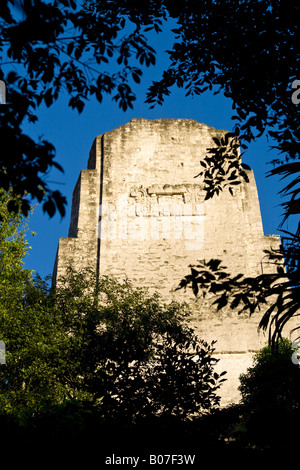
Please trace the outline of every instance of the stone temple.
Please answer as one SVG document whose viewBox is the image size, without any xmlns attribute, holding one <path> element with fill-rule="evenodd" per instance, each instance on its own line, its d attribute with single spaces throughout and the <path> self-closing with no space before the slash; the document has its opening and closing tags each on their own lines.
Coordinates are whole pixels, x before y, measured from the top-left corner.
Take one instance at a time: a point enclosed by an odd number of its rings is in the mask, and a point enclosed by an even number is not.
<svg viewBox="0 0 300 470">
<path fill-rule="evenodd" d="M 190 273 L 189 265 L 197 264 L 197 260 L 219 258 L 232 274 L 243 274 L 252 276 L 275 269 L 267 260 L 264 250 L 280 247 L 279 235 L 264 235 L 257 191 L 253 171 L 247 171 L 250 183 L 242 182 L 236 186 L 234 194 L 224 191 L 218 196 L 206 200 L 201 179 L 195 178 L 200 168 L 199 163 L 207 153 L 207 148 L 215 146 L 213 137 L 222 137 L 226 132 L 189 119 L 132 119 L 131 122 L 96 137 L 91 149 L 86 170 L 81 171 L 73 193 L 71 217 L 68 238 L 60 238 L 54 270 L 54 281 L 63 273 L 69 264 L 78 269 L 91 266 L 99 275 L 111 275 L 119 279 L 130 278 L 136 286 L 147 287 L 160 293 L 164 300 L 175 300 L 188 302 L 191 306 L 193 314 L 191 322 L 200 337 L 209 342 L 216 339 L 215 354 L 220 360 L 216 370 L 227 370 L 227 379 L 220 391 L 223 405 L 239 401 L 238 376 L 251 365 L 253 353 L 263 346 L 268 338 L 258 331 L 258 325 L 261 315 L 242 316 L 230 309 L 218 312 L 212 306 L 212 301 L 196 302 L 192 293 L 175 290 L 184 276 Z"/>
</svg>

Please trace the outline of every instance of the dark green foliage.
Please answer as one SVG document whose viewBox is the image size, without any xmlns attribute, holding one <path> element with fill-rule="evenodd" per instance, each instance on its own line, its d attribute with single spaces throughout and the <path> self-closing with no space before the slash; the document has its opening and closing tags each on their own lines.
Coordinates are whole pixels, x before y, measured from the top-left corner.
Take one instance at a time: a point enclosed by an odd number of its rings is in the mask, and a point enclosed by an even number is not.
<svg viewBox="0 0 300 470">
<path fill-rule="evenodd" d="M 77 317 L 75 329 L 80 328 L 85 340 L 82 357 L 85 364 L 84 381 L 84 388 L 101 402 L 103 413 L 119 420 L 131 421 L 144 416 L 165 414 L 185 417 L 194 413 L 202 413 L 218 404 L 219 400 L 216 392 L 222 379 L 212 371 L 216 360 L 212 357 L 213 347 L 198 339 L 186 322 L 187 311 L 185 306 L 174 303 L 164 305 L 158 296 L 149 296 L 146 291 L 133 289 L 128 280 L 121 284 L 112 279 L 103 278 L 96 284 L 91 275 L 87 279 L 82 275 L 72 274 L 62 283 L 69 287 L 59 287 L 56 292 L 57 307 L 65 312 L 71 308 L 72 320 Z M 86 295 L 93 285 L 96 297 L 86 303 Z M 88 309 L 82 308 L 82 301 Z M 74 336 L 76 330 L 72 329 Z"/>
<path fill-rule="evenodd" d="M 299 395 L 300 387 L 300 368 L 291 360 L 294 350 L 290 341 L 286 339 L 282 339 L 276 345 L 276 351 L 272 350 L 270 346 L 266 346 L 255 355 L 252 367 L 247 370 L 247 373 L 241 375 L 240 380 L 240 390 L 242 394 L 242 402 L 254 412 L 257 410 L 271 410 L 280 409 L 288 411 L 296 411 L 300 405 Z"/>
<path fill-rule="evenodd" d="M 103 427 L 140 425 L 161 417 L 163 422 L 173 418 L 179 420 L 200 416 L 214 409 L 219 404 L 218 389 L 224 379 L 212 369 L 217 361 L 213 356 L 214 348 L 198 338 L 185 324 L 184 307 L 175 304 L 163 305 L 158 297 L 149 296 L 146 292 L 134 290 L 127 282 L 120 284 L 110 279 L 102 279 L 98 285 L 94 284 L 91 277 L 81 275 L 68 274 L 65 285 L 50 293 L 45 283 L 37 278 L 23 284 L 22 296 L 16 296 L 12 310 L 6 312 L 0 304 L 0 331 L 7 348 L 6 363 L 0 370 L 0 417 L 7 427 L 28 429 L 32 444 L 39 441 L 41 432 L 50 439 L 75 443 L 82 434 Z"/>
<path fill-rule="evenodd" d="M 213 358 L 213 347 L 198 339 L 186 324 L 185 319 L 187 313 L 185 307 L 177 304 L 164 305 L 158 296 L 150 296 L 142 290 L 134 290 L 128 282 L 121 284 L 111 279 L 102 278 L 98 283 L 91 273 L 69 273 L 55 290 L 49 290 L 45 282 L 38 278 L 22 280 L 19 291 L 9 294 L 6 300 L 13 307 L 7 310 L 3 299 L 0 306 L 0 325 L 1 337 L 7 348 L 6 365 L 0 369 L 0 410 L 2 414 L 12 417 L 21 423 L 26 423 L 32 419 L 69 402 L 81 403 L 110 420 L 133 422 L 142 417 L 172 415 L 182 418 L 207 412 L 219 403 L 217 391 L 223 379 L 212 370 L 217 360 Z"/>
<path fill-rule="evenodd" d="M 297 443 L 297 430 L 300 414 L 300 372 L 299 365 L 293 363 L 292 356 L 294 350 L 291 342 L 284 338 L 277 343 L 275 352 L 268 345 L 255 355 L 253 365 L 240 377 L 243 409 L 244 432 L 247 440 L 251 443 L 263 448 L 291 448 Z"/>
<path fill-rule="evenodd" d="M 213 370 L 217 360 L 213 357 L 214 347 L 197 338 L 187 322 L 189 313 L 186 305 L 174 303 L 165 304 L 158 295 L 151 295 L 145 290 L 133 288 L 127 280 L 122 283 L 106 277 L 99 279 L 89 270 L 79 273 L 69 270 L 65 277 L 60 277 L 58 285 L 54 288 L 49 287 L 48 283 L 23 267 L 23 257 L 28 253 L 23 216 L 7 212 L 7 205 L 12 199 L 17 205 L 21 201 L 10 195 L 2 194 L 0 201 L 0 340 L 4 342 L 6 349 L 5 362 L 0 364 L 0 416 L 22 426 L 27 426 L 34 420 L 53 419 L 56 412 L 60 414 L 75 408 L 84 421 L 92 412 L 103 420 L 133 423 L 142 418 L 165 416 L 183 419 L 194 414 L 201 415 L 213 409 L 219 402 L 217 390 L 224 379 Z"/>
</svg>

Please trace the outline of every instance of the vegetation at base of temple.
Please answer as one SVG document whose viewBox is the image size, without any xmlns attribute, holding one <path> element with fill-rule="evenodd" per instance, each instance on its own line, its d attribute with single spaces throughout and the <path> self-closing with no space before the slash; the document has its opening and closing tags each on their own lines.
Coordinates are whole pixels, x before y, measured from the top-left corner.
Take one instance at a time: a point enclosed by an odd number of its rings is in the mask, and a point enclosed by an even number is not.
<svg viewBox="0 0 300 470">
<path fill-rule="evenodd" d="M 298 406 L 298 398 L 294 391 L 299 387 L 298 368 L 292 366 L 300 364 L 300 360 L 298 356 L 298 350 L 289 339 L 284 338 L 278 341 L 276 355 L 268 344 L 255 354 L 253 358 L 253 364 L 240 378 L 241 383 L 240 388 L 243 398 L 243 402 L 248 408 L 266 410 L 278 406 L 282 406 L 287 409 L 292 410 Z M 288 377 L 288 381 L 284 378 L 284 374 Z M 291 379 L 294 373 L 294 380 Z"/>
<path fill-rule="evenodd" d="M 76 405 L 100 414 L 103 420 L 133 423 L 138 419 L 151 416 L 176 416 L 182 418 L 209 411 L 220 403 L 217 391 L 224 378 L 213 370 L 217 360 L 213 357 L 214 347 L 197 338 L 192 329 L 187 326 L 187 307 L 176 303 L 166 304 L 156 295 L 150 296 L 146 291 L 134 289 L 129 282 L 120 283 L 105 277 L 97 280 L 90 271 L 78 273 L 68 272 L 55 288 L 49 287 L 46 282 L 23 267 L 23 259 L 28 249 L 24 231 L 19 227 L 23 217 L 7 212 L 8 197 L 3 194 L 0 209 L 2 215 L 0 237 L 0 337 L 6 346 L 6 359 L 0 370 L 0 414 L 7 417 L 24 426 L 32 419 Z"/>
<path fill-rule="evenodd" d="M 300 416 L 300 378 L 299 359 L 297 349 L 293 343 L 285 338 L 277 340 L 276 352 L 268 345 L 261 349 L 254 357 L 253 364 L 246 372 L 240 376 L 240 390 L 242 395 L 243 413 L 243 423 L 245 436 L 251 444 L 264 448 L 280 446 L 290 447 L 296 444 L 297 426 Z M 286 430 L 287 434 L 283 437 L 282 430 Z"/>
<path fill-rule="evenodd" d="M 111 419 L 134 421 L 140 416 L 172 415 L 184 417 L 194 413 L 205 412 L 218 404 L 219 399 L 217 393 L 219 377 L 213 370 L 215 362 L 212 346 L 198 340 L 185 324 L 183 310 L 178 304 L 163 305 L 157 297 L 148 297 L 146 293 L 134 290 L 129 283 L 119 284 L 110 279 L 102 279 L 95 285 L 92 279 L 81 274 L 68 275 L 65 286 L 50 292 L 45 282 L 30 275 L 21 281 L 22 285 L 15 285 L 10 296 L 7 288 L 1 292 L 0 323 L 1 339 L 6 343 L 6 364 L 0 369 L 0 411 L 24 423 L 29 416 L 37 416 L 56 406 L 71 402 L 86 403 Z M 98 303 L 98 294 L 106 299 Z"/>
<path fill-rule="evenodd" d="M 278 434 L 283 426 L 293 432 L 298 422 L 300 387 L 300 368 L 292 361 L 293 347 L 288 341 L 279 342 L 275 353 L 268 345 L 255 357 L 254 364 L 241 378 L 242 404 L 223 409 L 219 408 L 218 390 L 226 374 L 213 372 L 216 361 L 213 346 L 197 338 L 188 324 L 188 308 L 184 305 L 166 304 L 156 295 L 150 295 L 141 289 L 133 289 L 129 282 L 119 283 L 110 278 L 95 279 L 90 271 L 76 273 L 70 270 L 55 289 L 23 267 L 23 259 L 29 249 L 26 239 L 26 223 L 20 215 L 13 215 L 5 209 L 12 196 L 2 193 L 0 208 L 0 339 L 6 343 L 6 362 L 0 365 L 0 439 L 1 453 L 17 445 L 30 450 L 55 446 L 96 446 L 98 456 L 116 448 L 121 452 L 126 452 L 142 434 L 145 440 L 138 446 L 145 451 L 151 441 L 151 449 L 165 453 L 176 447 L 177 451 L 187 448 L 209 453 L 211 448 L 224 452 L 252 451 L 254 455 L 272 447 L 285 448 L 294 443 L 294 434 Z M 99 438 L 103 446 L 99 450 Z"/>
</svg>

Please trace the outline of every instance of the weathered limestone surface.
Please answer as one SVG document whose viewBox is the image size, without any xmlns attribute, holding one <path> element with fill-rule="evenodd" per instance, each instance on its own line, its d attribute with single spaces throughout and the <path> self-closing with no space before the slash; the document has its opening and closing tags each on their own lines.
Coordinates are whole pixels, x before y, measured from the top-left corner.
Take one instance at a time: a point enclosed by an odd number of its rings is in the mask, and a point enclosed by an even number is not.
<svg viewBox="0 0 300 470">
<path fill-rule="evenodd" d="M 233 197 L 227 192 L 204 202 L 205 193 L 200 179 L 194 177 L 199 171 L 199 161 L 204 158 L 207 148 L 214 146 L 213 137 L 221 137 L 225 132 L 191 120 L 173 119 L 144 120 L 134 118 L 131 122 L 96 138 L 91 149 L 87 170 L 82 170 L 74 190 L 69 236 L 60 239 L 54 271 L 54 280 L 62 273 L 70 262 L 77 269 L 88 266 L 98 270 L 99 274 L 112 275 L 120 279 L 128 277 L 137 285 L 144 286 L 157 291 L 167 300 L 189 301 L 193 311 L 192 323 L 200 336 L 208 341 L 216 340 L 216 356 L 220 358 L 217 370 L 227 370 L 228 379 L 222 388 L 222 404 L 239 401 L 238 376 L 250 366 L 253 353 L 265 344 L 267 338 L 256 330 L 261 316 L 238 316 L 236 312 L 227 310 L 217 313 L 211 306 L 212 301 L 197 302 L 189 292 L 175 291 L 180 281 L 189 271 L 189 266 L 202 259 L 219 258 L 232 274 L 255 275 L 275 269 L 266 261 L 264 249 L 279 248 L 280 238 L 276 235 L 264 235 L 258 198 L 253 172 L 248 172 L 250 183 L 238 184 Z"/>
</svg>

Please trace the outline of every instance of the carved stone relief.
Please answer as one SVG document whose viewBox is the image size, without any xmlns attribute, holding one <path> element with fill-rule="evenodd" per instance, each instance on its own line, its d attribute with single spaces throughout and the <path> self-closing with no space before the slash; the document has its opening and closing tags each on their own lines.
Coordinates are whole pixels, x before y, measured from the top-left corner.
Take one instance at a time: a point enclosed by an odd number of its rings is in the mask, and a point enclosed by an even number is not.
<svg viewBox="0 0 300 470">
<path fill-rule="evenodd" d="M 184 215 L 191 216 L 204 215 L 204 204 L 205 192 L 203 189 L 202 185 L 190 184 L 178 184 L 174 185 L 167 184 L 163 185 L 153 185 L 147 188 L 141 186 L 134 186 L 130 189 L 129 198 L 129 205 L 135 204 L 136 209 L 135 216 L 169 216 Z"/>
</svg>

